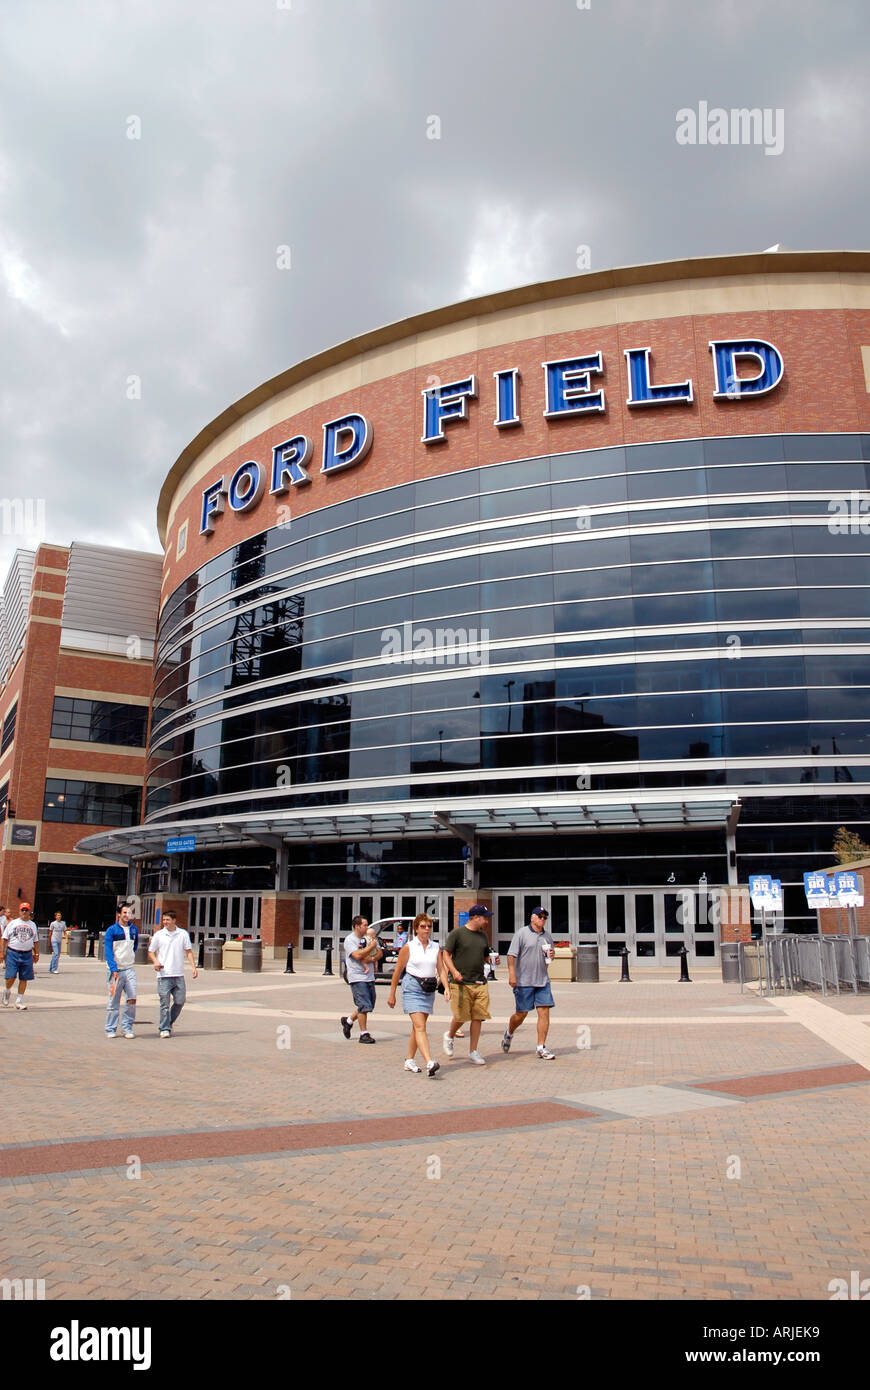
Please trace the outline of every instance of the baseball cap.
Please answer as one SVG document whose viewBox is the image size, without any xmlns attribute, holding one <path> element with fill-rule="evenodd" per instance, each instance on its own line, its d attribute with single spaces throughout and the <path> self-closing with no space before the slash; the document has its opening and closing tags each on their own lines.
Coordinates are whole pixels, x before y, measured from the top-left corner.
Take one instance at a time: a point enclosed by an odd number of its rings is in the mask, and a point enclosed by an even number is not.
<svg viewBox="0 0 870 1390">
<path fill-rule="evenodd" d="M 548 910 L 540 905 L 533 908 L 530 915 L 539 915 L 537 916 L 548 918 L 549 914 Z"/>
<path fill-rule="evenodd" d="M 27 902 L 21 902 L 19 905 L 19 911 L 32 911 L 31 905 Z"/>
<path fill-rule="evenodd" d="M 468 909 L 468 914 L 469 918 L 477 916 L 482 916 L 488 918 L 492 916 L 490 909 L 483 905 L 477 904 Z"/>
</svg>

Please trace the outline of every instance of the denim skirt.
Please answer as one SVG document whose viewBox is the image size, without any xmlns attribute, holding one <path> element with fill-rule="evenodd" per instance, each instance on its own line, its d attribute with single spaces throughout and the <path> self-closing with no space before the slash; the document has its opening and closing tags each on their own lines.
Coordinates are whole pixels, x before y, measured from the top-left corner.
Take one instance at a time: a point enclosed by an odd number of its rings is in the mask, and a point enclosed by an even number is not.
<svg viewBox="0 0 870 1390">
<path fill-rule="evenodd" d="M 402 999 L 404 1014 L 419 1013 L 432 1014 L 436 993 L 426 993 L 420 986 L 415 977 L 406 971 L 402 980 Z"/>
</svg>

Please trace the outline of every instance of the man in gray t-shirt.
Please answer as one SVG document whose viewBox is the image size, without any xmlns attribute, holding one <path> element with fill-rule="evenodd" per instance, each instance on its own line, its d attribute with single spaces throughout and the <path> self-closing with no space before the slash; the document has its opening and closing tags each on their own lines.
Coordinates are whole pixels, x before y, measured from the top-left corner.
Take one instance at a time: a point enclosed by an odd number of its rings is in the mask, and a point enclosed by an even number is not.
<svg viewBox="0 0 870 1390">
<path fill-rule="evenodd" d="M 376 1000 L 375 977 L 375 963 L 383 954 L 376 937 L 364 916 L 355 916 L 352 922 L 352 930 L 343 943 L 347 982 L 350 986 L 354 1004 L 353 1013 L 340 1017 L 340 1025 L 345 1038 L 350 1039 L 354 1021 L 358 1020 L 360 1029 L 360 1043 L 372 1044 L 376 1041 L 368 1030 L 368 1014 L 374 1010 Z"/>
<path fill-rule="evenodd" d="M 546 1042 L 548 1033 L 550 1008 L 555 1005 L 549 981 L 548 964 L 553 955 L 553 941 L 546 929 L 548 911 L 539 905 L 531 913 L 529 926 L 523 926 L 516 932 L 508 952 L 509 982 L 515 995 L 515 1010 L 508 1023 L 502 1039 L 502 1050 L 509 1052 L 514 1034 L 532 1008 L 537 1009 L 537 1043 L 536 1054 L 540 1060 L 554 1060 L 556 1055 L 547 1049 Z"/>
<path fill-rule="evenodd" d="M 53 920 L 50 925 L 50 942 L 52 950 L 52 955 L 49 973 L 57 973 L 63 937 L 66 926 L 60 911 L 56 911 Z"/>
</svg>

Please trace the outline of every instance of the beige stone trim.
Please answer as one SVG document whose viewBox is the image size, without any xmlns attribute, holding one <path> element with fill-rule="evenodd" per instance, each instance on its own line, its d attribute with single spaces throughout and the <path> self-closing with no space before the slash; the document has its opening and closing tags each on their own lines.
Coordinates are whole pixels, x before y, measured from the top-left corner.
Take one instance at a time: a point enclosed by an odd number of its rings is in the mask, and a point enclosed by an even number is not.
<svg viewBox="0 0 870 1390">
<path fill-rule="evenodd" d="M 39 623 L 51 625 L 62 626 L 62 618 L 54 618 L 38 615 L 29 615 L 28 619 L 28 623 Z M 50 595 L 50 597 L 58 598 L 58 595 Z"/>
<path fill-rule="evenodd" d="M 144 759 L 146 755 L 146 749 L 131 745 L 116 745 L 87 741 L 59 739 L 49 739 L 49 747 L 61 751 L 78 751 L 91 753 L 110 754 L 114 756 L 134 757 Z"/>
<path fill-rule="evenodd" d="M 95 652 L 61 645 L 60 650 L 61 655 L 73 656 L 77 659 L 89 659 L 104 662 L 113 662 L 127 666 L 135 666 L 144 667 L 150 670 L 153 664 L 153 658 L 129 658 L 117 652 Z M 62 620 L 46 619 L 42 621 L 60 622 Z M 125 699 L 132 699 L 132 697 L 125 697 Z"/>
<path fill-rule="evenodd" d="M 39 589 L 31 589 L 31 598 L 45 598 L 54 600 L 63 603 L 64 601 L 64 594 L 51 591 L 47 591 Z"/>
<path fill-rule="evenodd" d="M 80 768 L 71 770 L 48 767 L 45 773 L 45 777 L 81 781 L 98 781 L 123 785 L 142 786 L 142 775 L 118 773 L 100 769 L 86 769 Z"/>
<path fill-rule="evenodd" d="M 34 573 L 42 573 L 67 578 L 67 570 L 39 565 L 34 567 Z"/>
<path fill-rule="evenodd" d="M 99 856 L 83 853 L 63 854 L 50 851 L 39 852 L 38 863 L 52 863 L 64 865 L 77 864 L 87 864 L 105 867 L 107 860 Z"/>
<path fill-rule="evenodd" d="M 119 692 L 72 687 L 64 687 L 57 685 L 55 689 L 55 694 L 61 696 L 144 706 L 148 706 L 150 702 L 149 696 L 140 696 Z"/>
<path fill-rule="evenodd" d="M 552 333 L 577 332 L 640 320 L 698 314 L 817 309 L 870 308 L 870 251 L 756 253 L 619 268 L 515 289 L 430 311 L 341 344 L 295 366 L 252 391 L 207 425 L 181 454 L 164 482 L 158 505 L 158 530 L 163 544 L 178 507 L 196 484 L 231 452 L 265 430 L 341 392 L 449 357 Z"/>
</svg>

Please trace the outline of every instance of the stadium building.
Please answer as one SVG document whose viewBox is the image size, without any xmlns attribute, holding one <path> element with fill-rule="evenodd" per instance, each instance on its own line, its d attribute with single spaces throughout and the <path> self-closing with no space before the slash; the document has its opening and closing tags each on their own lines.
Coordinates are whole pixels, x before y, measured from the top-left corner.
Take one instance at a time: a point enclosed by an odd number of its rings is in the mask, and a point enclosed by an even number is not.
<svg viewBox="0 0 870 1390">
<path fill-rule="evenodd" d="M 435 310 L 343 343 L 259 386 L 208 424 L 171 467 L 158 502 L 159 531 L 165 547 L 142 825 L 91 834 L 79 848 L 136 867 L 146 923 L 170 900 L 193 932 L 259 932 L 266 946 L 320 955 L 361 911 L 371 918 L 429 909 L 444 931 L 475 899 L 492 903 L 494 937 L 502 946 L 533 903 L 546 902 L 556 938 L 599 943 L 602 960 L 627 946 L 634 963 L 664 963 L 686 943 L 690 962 L 716 959 L 720 941 L 749 933 L 734 911 L 751 873 L 767 872 L 784 881 L 786 929 L 813 929 L 800 886 L 803 870 L 828 866 L 839 825 L 867 834 L 870 797 L 870 253 L 773 252 L 623 268 L 521 288 Z M 717 895 L 732 906 L 724 926 L 706 904 Z M 680 890 L 697 894 L 697 913 L 680 912 Z"/>
</svg>

